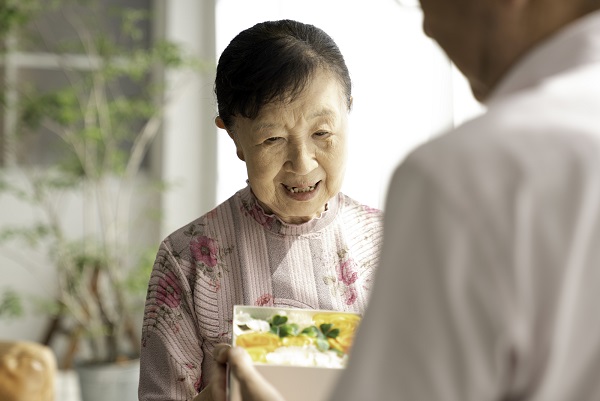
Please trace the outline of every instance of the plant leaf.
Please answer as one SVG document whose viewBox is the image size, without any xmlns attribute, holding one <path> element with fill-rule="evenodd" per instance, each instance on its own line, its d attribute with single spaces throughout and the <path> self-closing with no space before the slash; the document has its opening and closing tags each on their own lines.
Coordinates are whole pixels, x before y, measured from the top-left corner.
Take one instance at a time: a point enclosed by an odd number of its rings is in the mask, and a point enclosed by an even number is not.
<svg viewBox="0 0 600 401">
<path fill-rule="evenodd" d="M 285 324 L 288 320 L 288 316 L 274 315 L 271 320 L 270 323 L 271 325 L 278 326 Z"/>
<path fill-rule="evenodd" d="M 284 324 L 280 326 L 279 327 L 279 336 L 282 337 L 293 336 L 297 336 L 299 332 L 299 327 L 297 324 L 293 323 L 291 324 Z"/>
<path fill-rule="evenodd" d="M 320 325 L 320 330 L 325 334 L 331 330 L 332 324 L 328 323 L 324 323 Z"/>
<path fill-rule="evenodd" d="M 306 328 L 302 330 L 300 334 L 304 334 L 310 337 L 316 338 L 320 334 L 319 330 L 315 325 L 307 327 Z"/>
<path fill-rule="evenodd" d="M 332 329 L 326 333 L 325 332 L 326 337 L 331 338 L 336 338 L 339 334 L 340 330 L 336 328 L 334 329 Z"/>
</svg>

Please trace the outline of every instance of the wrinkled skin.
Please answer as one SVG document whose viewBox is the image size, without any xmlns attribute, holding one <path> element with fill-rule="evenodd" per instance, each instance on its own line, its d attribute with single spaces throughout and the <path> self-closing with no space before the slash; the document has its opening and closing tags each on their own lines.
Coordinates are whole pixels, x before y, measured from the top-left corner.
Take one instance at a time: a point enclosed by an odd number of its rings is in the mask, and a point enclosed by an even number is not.
<svg viewBox="0 0 600 401">
<path fill-rule="evenodd" d="M 264 210 L 268 213 L 273 213 L 286 223 L 300 224 L 319 216 L 325 209 L 326 203 L 340 191 L 344 177 L 347 153 L 348 107 L 341 85 L 329 72 L 319 70 L 302 93 L 290 102 L 282 101 L 265 105 L 256 119 L 235 116 L 233 127 L 225 127 L 221 118 L 216 119 L 217 126 L 226 129 L 235 144 L 238 157 L 246 163 L 250 187 Z"/>
</svg>

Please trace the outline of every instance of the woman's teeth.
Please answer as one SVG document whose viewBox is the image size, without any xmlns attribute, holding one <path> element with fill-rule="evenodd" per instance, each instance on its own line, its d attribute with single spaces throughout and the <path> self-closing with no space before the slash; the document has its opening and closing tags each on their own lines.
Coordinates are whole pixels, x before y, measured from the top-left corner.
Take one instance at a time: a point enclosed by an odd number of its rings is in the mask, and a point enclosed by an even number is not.
<svg viewBox="0 0 600 401">
<path fill-rule="evenodd" d="M 301 188 L 285 186 L 285 188 L 289 191 L 293 193 L 299 193 L 310 192 L 314 190 L 316 186 L 315 184 L 314 186 L 304 187 L 306 188 Z"/>
</svg>

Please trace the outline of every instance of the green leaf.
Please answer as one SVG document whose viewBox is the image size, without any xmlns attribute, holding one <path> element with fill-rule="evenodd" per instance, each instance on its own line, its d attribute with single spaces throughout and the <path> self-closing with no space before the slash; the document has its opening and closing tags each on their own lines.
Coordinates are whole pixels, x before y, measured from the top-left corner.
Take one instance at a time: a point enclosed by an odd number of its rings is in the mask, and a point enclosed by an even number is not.
<svg viewBox="0 0 600 401">
<path fill-rule="evenodd" d="M 86 139 L 97 142 L 101 142 L 103 141 L 105 136 L 99 126 L 90 126 L 85 128 L 80 131 L 80 134 L 83 139 Z"/>
<path fill-rule="evenodd" d="M 143 32 L 140 28 L 141 23 L 146 22 L 149 18 L 149 14 L 145 10 L 141 10 L 133 8 L 123 8 L 117 11 L 117 15 L 120 15 L 122 19 L 122 29 L 124 34 L 128 36 L 132 39 L 138 41 L 143 39 Z"/>
<path fill-rule="evenodd" d="M 325 332 L 326 337 L 331 338 L 336 338 L 339 334 L 340 330 L 336 328 L 331 330 L 326 333 Z"/>
<path fill-rule="evenodd" d="M 178 67 L 182 65 L 183 61 L 183 57 L 181 49 L 177 44 L 170 42 L 166 41 L 162 41 L 157 43 L 154 49 L 156 58 L 161 61 L 167 66 L 172 67 Z"/>
<path fill-rule="evenodd" d="M 300 334 L 304 334 L 310 337 L 314 337 L 312 338 L 318 337 L 318 336 L 320 333 L 318 328 L 317 327 L 313 325 L 313 326 L 306 327 L 306 328 L 302 330 Z"/>
<path fill-rule="evenodd" d="M 288 320 L 288 316 L 274 315 L 269 323 L 274 326 L 279 326 L 285 324 Z"/>
<path fill-rule="evenodd" d="M 331 330 L 332 324 L 328 323 L 325 323 L 320 325 L 320 330 L 325 334 Z"/>
<path fill-rule="evenodd" d="M 279 333 L 278 333 L 280 337 L 295 336 L 297 336 L 299 332 L 299 327 L 297 324 L 293 323 L 291 324 L 284 324 L 280 326 L 279 327 Z"/>
<path fill-rule="evenodd" d="M 57 300 L 38 297 L 34 297 L 31 301 L 33 304 L 34 309 L 37 314 L 51 316 L 66 315 L 71 316 L 67 308 Z"/>
<path fill-rule="evenodd" d="M 49 225 L 38 223 L 31 226 L 25 227 L 11 227 L 0 229 L 0 243 L 12 241 L 21 241 L 32 247 L 37 247 L 41 241 L 47 238 L 52 233 L 52 229 Z"/>
<path fill-rule="evenodd" d="M 13 318 L 21 316 L 23 313 L 23 309 L 21 300 L 17 293 L 10 289 L 3 291 L 3 293 L 0 297 L 0 318 L 4 317 Z"/>
</svg>

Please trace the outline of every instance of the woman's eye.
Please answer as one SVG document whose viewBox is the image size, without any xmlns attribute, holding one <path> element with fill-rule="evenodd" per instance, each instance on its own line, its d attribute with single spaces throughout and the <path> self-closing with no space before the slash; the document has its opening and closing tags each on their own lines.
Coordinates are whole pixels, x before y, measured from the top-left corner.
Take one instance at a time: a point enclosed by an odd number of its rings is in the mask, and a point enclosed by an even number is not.
<svg viewBox="0 0 600 401">
<path fill-rule="evenodd" d="M 265 140 L 264 143 L 268 144 L 272 144 L 280 140 L 282 138 L 280 137 L 270 137 Z"/>
<path fill-rule="evenodd" d="M 315 132 L 313 135 L 320 138 L 327 137 L 330 135 L 330 132 L 324 131 L 317 131 L 319 132 Z"/>
</svg>

